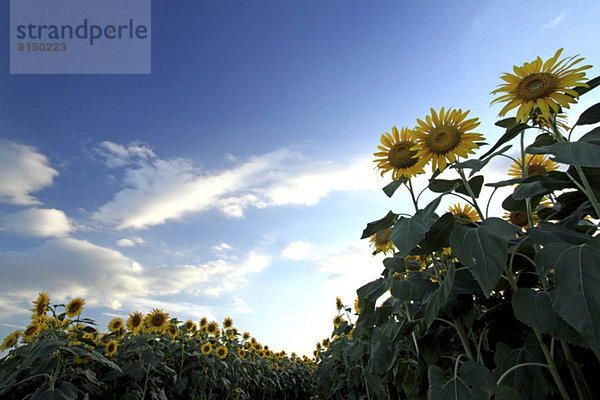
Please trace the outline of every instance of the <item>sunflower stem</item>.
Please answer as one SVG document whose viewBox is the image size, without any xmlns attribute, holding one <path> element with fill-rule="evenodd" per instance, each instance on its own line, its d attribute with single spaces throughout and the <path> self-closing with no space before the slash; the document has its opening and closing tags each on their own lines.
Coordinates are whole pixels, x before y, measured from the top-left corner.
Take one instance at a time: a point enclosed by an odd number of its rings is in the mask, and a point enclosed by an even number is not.
<svg viewBox="0 0 600 400">
<path fill-rule="evenodd" d="M 567 361 L 567 365 L 571 373 L 572 378 L 575 384 L 578 395 L 581 400 L 593 400 L 593 397 L 590 391 L 589 386 L 579 366 L 575 361 L 569 347 L 568 343 L 561 340 L 560 342 L 562 349 Z"/>
<path fill-rule="evenodd" d="M 414 192 L 411 179 L 409 177 L 408 181 L 408 185 L 407 187 L 411 196 L 413 204 L 415 208 L 415 212 L 417 212 L 419 210 L 418 206 L 418 202 L 414 195 Z"/>
<path fill-rule="evenodd" d="M 547 346 L 544 342 L 541 333 L 537 329 L 533 329 L 534 334 L 535 334 L 538 341 L 546 359 L 548 366 L 560 393 L 563 400 L 570 400 L 570 397 L 563 383 L 555 363 L 553 358 Z"/>
<path fill-rule="evenodd" d="M 472 203 L 474 207 L 478 213 L 481 220 L 483 221 L 485 218 L 483 213 L 478 205 L 476 198 L 472 189 L 466 177 L 462 168 L 457 168 L 457 170 L 460 176 L 462 181 L 468 192 L 473 201 Z"/>
</svg>

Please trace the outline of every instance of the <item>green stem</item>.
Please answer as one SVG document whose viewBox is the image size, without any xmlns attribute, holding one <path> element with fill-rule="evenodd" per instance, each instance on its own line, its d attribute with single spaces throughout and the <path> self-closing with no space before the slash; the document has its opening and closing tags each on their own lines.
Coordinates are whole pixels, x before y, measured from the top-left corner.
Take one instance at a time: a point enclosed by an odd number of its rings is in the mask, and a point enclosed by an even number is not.
<svg viewBox="0 0 600 400">
<path fill-rule="evenodd" d="M 409 177 L 408 181 L 408 185 L 407 187 L 411 196 L 413 203 L 413 204 L 415 208 L 415 212 L 419 210 L 418 206 L 418 202 L 414 195 L 414 192 L 411 179 Z"/>
<path fill-rule="evenodd" d="M 548 366 L 560 393 L 563 400 L 570 400 L 570 397 L 565 388 L 557 368 L 555 363 L 546 345 L 543 341 L 541 333 L 537 330 L 533 329 L 534 334 L 535 334 L 538 341 L 546 359 Z"/>
<path fill-rule="evenodd" d="M 462 321 L 456 319 L 454 321 L 455 323 L 455 327 L 461 341 L 461 343 L 466 353 L 466 354 L 470 360 L 475 361 L 471 348 L 470 343 L 466 334 Z"/>
<path fill-rule="evenodd" d="M 528 362 L 526 363 L 518 364 L 513 366 L 504 372 L 497 381 L 496 386 L 500 385 L 502 381 L 506 378 L 507 375 L 516 369 L 521 367 L 530 366 L 538 366 L 542 367 L 551 368 L 546 364 L 535 362 Z"/>
<path fill-rule="evenodd" d="M 478 205 L 476 198 L 472 189 L 469 183 L 464 174 L 464 172 L 461 168 L 457 168 L 457 170 L 459 174 L 464 185 L 473 201 L 473 203 L 472 203 L 474 207 L 478 213 L 482 222 L 485 218 L 484 215 Z"/>
<path fill-rule="evenodd" d="M 581 400 L 594 400 L 586 380 L 579 366 L 575 361 L 573 357 L 568 344 L 561 340 L 560 342 L 562 349 L 567 361 L 567 365 L 571 373 L 572 378 L 575 384 L 578 395 Z"/>
</svg>

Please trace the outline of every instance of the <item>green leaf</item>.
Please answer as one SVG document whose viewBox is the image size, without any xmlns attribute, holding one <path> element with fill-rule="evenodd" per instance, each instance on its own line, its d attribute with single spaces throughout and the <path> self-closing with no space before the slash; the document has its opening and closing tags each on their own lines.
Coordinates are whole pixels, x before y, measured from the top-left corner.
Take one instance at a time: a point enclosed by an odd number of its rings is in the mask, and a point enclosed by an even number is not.
<svg viewBox="0 0 600 400">
<path fill-rule="evenodd" d="M 579 346 L 586 347 L 584 340 L 579 333 L 554 311 L 551 300 L 550 293 L 545 291 L 537 291 L 527 288 L 520 288 L 512 295 L 512 305 L 515 316 L 522 322 L 530 327 L 550 336 Z"/>
<path fill-rule="evenodd" d="M 506 118 L 496 122 L 495 125 L 504 128 L 510 128 L 516 125 L 517 123 L 516 118 L 514 117 L 510 117 Z"/>
<path fill-rule="evenodd" d="M 429 327 L 438 314 L 440 310 L 446 303 L 453 286 L 455 275 L 455 270 L 454 265 L 450 265 L 447 269 L 446 275 L 440 286 L 430 295 L 425 299 L 425 318 L 427 327 Z"/>
<path fill-rule="evenodd" d="M 553 160 L 562 163 L 587 167 L 600 167 L 600 128 L 596 128 L 581 137 L 577 142 L 559 142 L 547 147 L 535 148 L 531 148 L 528 152 L 532 154 L 554 154 Z"/>
<path fill-rule="evenodd" d="M 386 268 L 392 273 L 396 272 L 397 273 L 401 273 L 405 271 L 405 266 L 404 259 L 401 257 L 388 257 L 383 260 L 383 263 Z"/>
<path fill-rule="evenodd" d="M 485 154 L 480 157 L 480 159 L 484 159 L 493 152 L 499 147 L 503 144 L 513 139 L 514 138 L 526 129 L 531 128 L 529 125 L 523 123 L 519 123 L 507 129 L 505 133 Z"/>
<path fill-rule="evenodd" d="M 538 135 L 533 143 L 532 143 L 526 148 L 526 152 L 529 152 L 529 148 L 540 147 L 548 147 L 555 143 L 557 143 L 557 141 L 553 136 L 548 133 L 544 133 L 539 135 Z"/>
<path fill-rule="evenodd" d="M 486 165 L 496 156 L 502 154 L 508 150 L 513 146 L 509 145 L 504 147 L 500 150 L 488 156 L 484 159 L 472 159 L 451 165 L 450 168 L 457 169 L 471 169 L 469 176 L 469 178 L 474 174 L 482 169 Z"/>
<path fill-rule="evenodd" d="M 545 363 L 545 359 L 535 336 L 531 334 L 524 339 L 523 347 L 512 347 L 499 341 L 496 345 L 496 350 L 494 354 L 494 362 L 497 368 L 493 371 L 495 377 L 498 378 L 515 365 L 531 362 Z M 543 373 L 543 367 L 535 366 L 527 366 L 515 369 L 506 376 L 502 383 L 510 386 L 527 399 L 540 400 L 544 400 L 549 398 L 549 394 L 552 394 L 552 383 L 548 381 Z"/>
<path fill-rule="evenodd" d="M 581 125 L 594 124 L 600 121 L 600 103 L 597 103 L 586 110 L 581 114 L 578 120 L 575 125 Z"/>
<path fill-rule="evenodd" d="M 549 193 L 551 191 L 546 188 L 538 181 L 536 182 L 532 182 L 520 184 L 513 194 L 513 198 L 516 200 L 521 200 L 538 195 L 544 195 Z"/>
<path fill-rule="evenodd" d="M 394 181 L 387 185 L 382 189 L 386 195 L 390 198 L 391 198 L 395 191 L 404 183 L 408 181 L 408 179 L 407 178 L 402 176 L 398 179 Z"/>
<path fill-rule="evenodd" d="M 515 232 L 513 226 L 498 218 L 488 218 L 477 227 L 457 226 L 450 236 L 450 245 L 454 254 L 462 263 L 468 267 L 487 297 L 497 284 L 507 259 L 507 248 L 508 240 L 514 237 Z"/>
<path fill-rule="evenodd" d="M 587 81 L 589 82 L 585 82 L 587 83 L 588 87 L 575 87 L 574 89 L 580 96 L 589 91 L 600 85 L 600 76 Z"/>
<path fill-rule="evenodd" d="M 507 385 L 501 384 L 495 388 L 494 392 L 495 400 L 525 400 L 516 390 L 511 387 Z"/>
<path fill-rule="evenodd" d="M 451 213 L 447 212 L 438 219 L 429 229 L 420 245 L 424 253 L 428 254 L 434 251 L 438 251 L 444 247 L 448 247 L 449 239 L 451 233 L 455 225 L 455 219 Z"/>
<path fill-rule="evenodd" d="M 435 207 L 431 208 L 429 207 L 436 202 L 435 206 L 439 205 L 439 198 L 424 209 L 417 211 L 412 218 L 401 217 L 395 224 L 391 234 L 390 239 L 395 245 L 401 255 L 404 256 L 408 255 L 413 248 L 422 240 L 429 229 L 436 221 L 438 218 L 436 214 L 430 210 L 435 210 Z"/>
<path fill-rule="evenodd" d="M 379 297 L 388 290 L 390 286 L 389 281 L 383 278 L 380 278 L 367 284 L 358 289 L 357 292 L 359 299 L 363 299 L 371 302 L 375 302 Z"/>
<path fill-rule="evenodd" d="M 392 296 L 401 301 L 422 301 L 427 296 L 439 287 L 424 274 L 415 272 L 411 272 L 407 278 L 399 280 L 394 279 L 391 286 L 391 292 Z"/>
<path fill-rule="evenodd" d="M 390 210 L 387 215 L 379 220 L 372 222 L 368 223 L 366 228 L 364 229 L 362 234 L 361 239 L 367 238 L 380 231 L 388 228 L 393 226 L 399 214 L 395 214 Z"/>
<path fill-rule="evenodd" d="M 546 260 L 552 260 L 548 267 L 555 269 L 555 286 L 551 294 L 552 303 L 557 313 L 580 333 L 586 341 L 588 345 L 600 359 L 600 298 L 598 294 L 600 290 L 600 237 L 595 237 L 585 244 L 579 245 L 569 245 L 565 243 L 548 244 L 540 253 L 544 253 Z"/>
<path fill-rule="evenodd" d="M 495 389 L 495 380 L 491 373 L 484 365 L 471 361 L 467 361 L 461 366 L 459 374 L 447 381 L 439 388 L 439 384 L 443 377 L 443 373 L 439 367 L 431 366 L 428 371 L 430 382 L 429 400 L 483 400 L 490 399 Z"/>
<path fill-rule="evenodd" d="M 551 243 L 556 242 L 563 242 L 578 245 L 586 243 L 590 240 L 590 236 L 578 232 L 568 228 L 563 225 L 555 224 L 544 221 L 542 221 L 535 227 L 529 228 L 527 232 L 530 238 L 536 243 L 542 246 L 546 246 Z"/>
<path fill-rule="evenodd" d="M 460 193 L 468 196 L 470 195 L 466 187 L 463 183 L 461 179 L 450 180 L 436 179 L 431 179 L 428 187 L 432 191 L 437 193 L 441 193 L 451 191 L 454 189 L 457 193 Z M 479 175 L 472 178 L 468 180 L 469 185 L 474 193 L 475 197 L 479 196 L 484 180 L 483 176 Z"/>
</svg>

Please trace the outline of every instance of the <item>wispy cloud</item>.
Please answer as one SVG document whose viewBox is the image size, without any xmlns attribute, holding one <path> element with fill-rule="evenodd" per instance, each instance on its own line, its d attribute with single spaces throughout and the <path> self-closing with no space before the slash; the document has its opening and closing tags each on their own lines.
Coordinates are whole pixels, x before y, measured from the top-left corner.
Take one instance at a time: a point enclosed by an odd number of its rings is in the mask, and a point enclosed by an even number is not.
<svg viewBox="0 0 600 400">
<path fill-rule="evenodd" d="M 35 192 L 51 184 L 58 172 L 49 166 L 48 159 L 34 148 L 10 140 L 0 139 L 0 202 L 5 202 L 20 205 L 36 205 L 42 203 L 30 194 Z"/>
<path fill-rule="evenodd" d="M 333 191 L 362 190 L 369 189 L 378 190 L 381 184 L 374 176 L 372 164 L 368 158 L 358 159 L 342 164 L 309 160 L 301 154 L 287 149 L 282 149 L 240 161 L 229 168 L 216 171 L 204 171 L 190 160 L 181 158 L 164 160 L 156 157 L 138 158 L 136 164 L 125 169 L 122 190 L 116 193 L 113 199 L 99 208 L 93 215 L 97 221 L 123 229 L 128 228 L 140 229 L 178 219 L 189 213 L 217 210 L 229 217 L 243 217 L 245 209 L 287 205 L 314 205 Z M 106 148 L 116 148 L 115 157 L 121 160 L 130 160 L 132 156 L 124 146 L 110 145 L 104 142 Z M 110 159 L 113 166 L 115 160 Z"/>
<path fill-rule="evenodd" d="M 293 260 L 302 260 L 310 257 L 311 244 L 306 242 L 300 241 L 295 241 L 288 244 L 282 248 L 281 253 L 282 256 Z"/>
<path fill-rule="evenodd" d="M 556 28 L 563 20 L 566 15 L 566 11 L 564 11 L 558 15 L 550 21 L 543 25 L 540 29 L 540 33 L 541 33 L 546 30 Z"/>
<path fill-rule="evenodd" d="M 23 235 L 28 235 L 40 237 L 60 237 L 68 235 L 73 229 L 69 219 L 63 211 L 55 209 L 41 209 L 33 208 L 6 215 L 0 217 L 0 228 L 11 232 Z"/>
<path fill-rule="evenodd" d="M 133 247 L 137 245 L 141 245 L 145 244 L 145 240 L 139 237 L 132 237 L 130 238 L 123 238 L 116 241 L 115 244 L 120 247 Z"/>
</svg>

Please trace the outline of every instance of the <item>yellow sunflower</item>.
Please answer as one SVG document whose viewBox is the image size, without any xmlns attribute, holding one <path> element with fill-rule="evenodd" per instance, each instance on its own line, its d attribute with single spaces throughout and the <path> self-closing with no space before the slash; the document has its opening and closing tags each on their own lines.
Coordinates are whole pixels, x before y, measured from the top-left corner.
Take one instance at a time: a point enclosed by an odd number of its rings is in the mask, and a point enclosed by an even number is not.
<svg viewBox="0 0 600 400">
<path fill-rule="evenodd" d="M 338 315 L 333 319 L 333 323 L 335 328 L 338 328 L 344 320 L 342 317 Z"/>
<path fill-rule="evenodd" d="M 137 311 L 129 315 L 127 321 L 127 328 L 128 328 L 130 332 L 134 334 L 139 332 L 142 329 L 143 325 L 143 316 L 141 312 Z"/>
<path fill-rule="evenodd" d="M 522 229 L 529 227 L 529 223 L 526 211 L 509 211 L 504 214 L 503 217 L 506 221 Z M 534 225 L 539 221 L 539 219 L 536 212 L 532 212 L 532 217 Z"/>
<path fill-rule="evenodd" d="M 82 310 L 85 303 L 85 300 L 81 298 L 73 298 L 67 305 L 65 309 L 66 315 L 70 318 L 71 318 L 81 313 Z"/>
<path fill-rule="evenodd" d="M 343 306 L 342 299 L 341 301 L 340 297 L 336 297 L 336 308 L 338 311 L 342 310 Z"/>
<path fill-rule="evenodd" d="M 361 309 L 360 308 L 359 302 L 359 298 L 357 297 L 354 302 L 354 309 L 356 313 L 356 314 L 360 314 Z"/>
<path fill-rule="evenodd" d="M 432 172 L 438 169 L 442 173 L 449 163 L 455 163 L 458 156 L 465 158 L 474 153 L 473 149 L 477 149 L 479 145 L 476 141 L 484 140 L 484 138 L 480 133 L 468 132 L 474 129 L 479 125 L 478 118 L 466 119 L 470 111 L 463 112 L 462 109 L 455 110 L 451 109 L 445 111 L 443 107 L 438 114 L 432 107 L 431 115 L 426 116 L 426 122 L 417 119 L 419 126 L 416 127 L 414 132 L 417 139 L 417 145 L 411 149 L 416 151 L 419 158 L 432 161 Z"/>
<path fill-rule="evenodd" d="M 228 351 L 227 347 L 223 346 L 220 346 L 216 348 L 215 352 L 218 358 L 223 359 L 227 356 L 228 352 Z"/>
<path fill-rule="evenodd" d="M 23 342 L 27 343 L 34 339 L 42 331 L 43 327 L 37 323 L 33 323 L 28 326 L 27 326 L 23 332 L 22 338 Z"/>
<path fill-rule="evenodd" d="M 218 326 L 217 322 L 213 321 L 211 321 L 207 326 L 207 333 L 211 334 L 212 335 L 216 335 L 218 330 Z"/>
<path fill-rule="evenodd" d="M 251 336 L 249 332 L 244 332 L 242 336 L 244 340 L 246 340 L 250 339 Z"/>
<path fill-rule="evenodd" d="M 527 154 L 525 158 L 525 164 L 527 172 L 527 176 L 545 174 L 551 171 L 557 170 L 559 167 L 558 163 L 554 162 L 545 155 L 540 154 L 538 155 Z M 520 156 L 517 161 L 512 163 L 507 174 L 516 178 L 520 178 L 524 177 L 522 171 L 522 159 Z"/>
<path fill-rule="evenodd" d="M 113 340 L 111 340 L 106 344 L 105 349 L 105 354 L 106 356 L 110 356 L 114 355 L 117 351 L 118 343 Z"/>
<path fill-rule="evenodd" d="M 156 308 L 152 310 L 152 312 L 147 314 L 145 318 L 145 323 L 147 331 L 151 333 L 155 333 L 162 334 L 167 327 L 169 323 L 168 318 L 169 320 L 169 313 L 164 313 L 162 309 L 156 309 Z"/>
<path fill-rule="evenodd" d="M 429 262 L 429 258 L 425 255 L 421 255 L 415 256 L 416 255 L 411 255 L 404 258 L 405 263 L 405 267 L 407 271 L 411 271 L 416 272 L 425 269 Z"/>
<path fill-rule="evenodd" d="M 113 333 L 116 333 L 124 329 L 124 323 L 122 319 L 120 318 L 115 318 L 110 321 L 108 325 L 108 329 Z"/>
<path fill-rule="evenodd" d="M 200 327 L 203 327 L 207 325 L 208 321 L 206 317 L 204 317 L 200 320 L 199 324 L 200 322 Z"/>
<path fill-rule="evenodd" d="M 479 216 L 475 209 L 466 203 L 461 209 L 461 204 L 456 204 L 450 207 L 449 207 L 448 211 L 452 213 L 455 218 L 459 220 L 460 223 L 464 224 L 468 224 L 472 222 L 479 222 Z"/>
<path fill-rule="evenodd" d="M 223 328 L 226 329 L 230 329 L 233 325 L 232 319 L 228 317 L 224 320 L 223 324 Z"/>
<path fill-rule="evenodd" d="M 387 228 L 378 232 L 371 236 L 370 242 L 374 248 L 373 256 L 374 255 L 381 252 L 386 255 L 389 252 L 394 253 L 394 243 L 390 240 L 391 232 L 391 228 Z"/>
<path fill-rule="evenodd" d="M 533 112 L 532 117 L 533 123 L 541 128 L 545 128 L 549 129 L 551 127 L 547 120 L 546 120 L 541 112 Z M 567 123 L 566 115 L 561 113 L 555 115 L 555 120 L 556 126 L 564 132 L 571 130 Z"/>
<path fill-rule="evenodd" d="M 43 315 L 47 312 L 49 306 L 50 300 L 48 294 L 44 291 L 39 292 L 38 298 L 33 302 L 34 307 L 29 310 L 33 312 L 32 319 L 34 319 Z"/>
<path fill-rule="evenodd" d="M 178 328 L 176 324 L 170 323 L 169 323 L 166 330 L 170 337 L 174 339 L 177 337 L 178 332 Z"/>
<path fill-rule="evenodd" d="M 202 354 L 207 355 L 211 353 L 212 351 L 212 347 L 211 343 L 204 343 L 206 344 L 202 345 L 201 350 Z"/>
<path fill-rule="evenodd" d="M 21 335 L 21 330 L 16 330 L 5 337 L 5 338 L 0 346 L 0 350 L 3 351 L 7 350 L 14 346 L 16 346 L 18 340 Z"/>
<path fill-rule="evenodd" d="M 197 329 L 197 327 L 195 323 L 191 320 L 187 320 L 184 325 L 188 333 L 190 332 L 194 333 Z"/>
<path fill-rule="evenodd" d="M 424 173 L 423 167 L 428 161 L 418 157 L 416 151 L 412 149 L 416 143 L 412 131 L 403 127 L 400 134 L 395 126 L 392 129 L 392 134 L 386 132 L 382 135 L 380 140 L 382 145 L 377 146 L 380 152 L 374 153 L 374 156 L 379 157 L 374 160 L 378 165 L 377 166 L 381 171 L 381 177 L 388 171 L 392 171 L 392 179 L 396 180 L 402 177 L 409 178 L 418 174 Z"/>
<path fill-rule="evenodd" d="M 243 360 L 245 358 L 246 352 L 243 348 L 239 348 L 241 349 L 238 349 L 237 353 L 239 357 L 239 358 Z"/>
<path fill-rule="evenodd" d="M 568 109 L 571 102 L 575 104 L 579 94 L 568 87 L 589 87 L 582 81 L 586 79 L 584 70 L 591 68 L 591 65 L 574 67 L 585 58 L 574 58 L 576 57 L 558 59 L 564 49 L 559 49 L 554 56 L 545 62 L 539 57 L 535 60 L 520 67 L 516 66 L 513 67 L 515 74 L 506 73 L 501 77 L 506 83 L 501 84 L 490 94 L 507 93 L 495 99 L 490 103 L 508 102 L 498 115 L 502 116 L 512 109 L 518 107 L 516 121 L 527 121 L 531 112 L 535 106 L 539 107 L 545 119 L 549 120 L 551 108 L 557 114 L 560 106 Z"/>
</svg>

